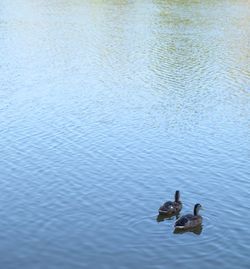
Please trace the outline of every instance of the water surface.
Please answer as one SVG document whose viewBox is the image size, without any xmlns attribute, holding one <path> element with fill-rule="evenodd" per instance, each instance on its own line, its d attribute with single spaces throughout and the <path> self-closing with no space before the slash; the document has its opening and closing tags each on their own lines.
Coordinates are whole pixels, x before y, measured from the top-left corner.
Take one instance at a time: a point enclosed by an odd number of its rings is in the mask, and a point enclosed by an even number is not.
<svg viewBox="0 0 250 269">
<path fill-rule="evenodd" d="M 142 269 L 183 268 L 248 268 L 250 263 L 249 202 L 250 176 L 250 76 L 249 53 L 250 19 L 249 2 L 243 0 L 203 1 L 79 0 L 1 0 L 0 7 L 0 187 L 0 268 L 43 268 L 50 269 L 59 268 Z M 198 233 L 174 234 L 173 229 L 174 219 L 157 222 L 157 211 L 162 202 L 172 198 L 176 189 L 180 190 L 183 203 L 183 213 L 191 212 L 194 204 L 199 201 L 204 207 L 204 225 Z"/>
</svg>

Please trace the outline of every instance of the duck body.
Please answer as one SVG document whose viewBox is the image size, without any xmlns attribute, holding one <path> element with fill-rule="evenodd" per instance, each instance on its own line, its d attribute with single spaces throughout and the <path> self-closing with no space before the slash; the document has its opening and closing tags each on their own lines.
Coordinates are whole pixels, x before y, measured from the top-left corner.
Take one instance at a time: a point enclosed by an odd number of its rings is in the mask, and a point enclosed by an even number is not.
<svg viewBox="0 0 250 269">
<path fill-rule="evenodd" d="M 178 219 L 175 224 L 175 228 L 182 229 L 187 229 L 196 227 L 202 223 L 202 217 L 200 216 L 195 216 L 191 214 L 187 214 Z"/>
<path fill-rule="evenodd" d="M 175 196 L 175 201 L 168 201 L 163 204 L 159 209 L 159 214 L 169 215 L 173 215 L 179 213 L 182 208 L 182 203 L 179 199 L 180 195 L 179 191 L 176 191 Z"/>
<path fill-rule="evenodd" d="M 183 216 L 176 220 L 175 224 L 175 228 L 178 229 L 191 229 L 196 227 L 202 224 L 202 216 L 198 215 L 198 212 L 201 207 L 201 205 L 200 204 L 196 204 L 194 208 L 194 214 L 188 214 Z"/>
<path fill-rule="evenodd" d="M 177 214 L 182 208 L 182 204 L 179 200 L 179 202 L 174 202 L 168 201 L 164 203 L 159 209 L 159 213 L 162 214 Z"/>
</svg>

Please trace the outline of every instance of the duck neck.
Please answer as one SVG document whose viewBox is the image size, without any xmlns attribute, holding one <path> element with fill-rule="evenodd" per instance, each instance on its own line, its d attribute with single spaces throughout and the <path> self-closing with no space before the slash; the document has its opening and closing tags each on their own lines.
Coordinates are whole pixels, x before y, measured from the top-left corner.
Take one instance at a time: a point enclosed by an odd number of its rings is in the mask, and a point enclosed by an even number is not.
<svg viewBox="0 0 250 269">
<path fill-rule="evenodd" d="M 179 201 L 180 195 L 179 191 L 176 191 L 175 196 L 175 202 L 178 203 Z"/>
<path fill-rule="evenodd" d="M 198 215 L 199 209 L 196 205 L 194 208 L 194 216 L 197 216 Z"/>
</svg>

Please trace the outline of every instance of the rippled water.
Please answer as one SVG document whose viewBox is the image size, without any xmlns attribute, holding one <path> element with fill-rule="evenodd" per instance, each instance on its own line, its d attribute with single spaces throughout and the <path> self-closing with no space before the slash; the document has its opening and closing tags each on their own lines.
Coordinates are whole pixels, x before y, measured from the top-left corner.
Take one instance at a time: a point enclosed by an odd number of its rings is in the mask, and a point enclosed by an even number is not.
<svg viewBox="0 0 250 269">
<path fill-rule="evenodd" d="M 216 1 L 112 0 L 93 1 L 81 0 L 1 0 L 0 5 L 0 186 L 0 268 L 98 268 L 102 269 L 119 268 L 202 268 L 248 268 L 250 263 L 249 202 L 250 176 L 250 70 L 249 53 L 250 19 L 249 0 Z M 203 205 L 204 223 L 201 232 L 178 234 L 173 233 L 174 219 L 157 222 L 157 211 L 162 202 L 172 198 L 176 189 L 180 190 L 184 205 L 182 213 L 191 212 L 196 201 Z"/>
</svg>

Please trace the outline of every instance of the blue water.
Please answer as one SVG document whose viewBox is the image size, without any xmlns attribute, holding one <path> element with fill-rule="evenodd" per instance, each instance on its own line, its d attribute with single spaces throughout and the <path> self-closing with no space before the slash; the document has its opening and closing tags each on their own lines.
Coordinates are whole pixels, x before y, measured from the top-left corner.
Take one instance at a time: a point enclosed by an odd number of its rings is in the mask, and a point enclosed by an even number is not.
<svg viewBox="0 0 250 269">
<path fill-rule="evenodd" d="M 60 0 L 1 0 L 0 5 L 0 146 L 0 267 L 5 269 L 14 268 L 45 268 L 132 269 L 193 268 L 248 268 L 250 263 L 250 235 L 249 231 L 250 215 L 250 68 L 249 53 L 250 19 L 249 2 L 244 0 L 206 1 L 120 0 L 114 1 Z M 157 223 L 158 208 L 164 201 L 172 199 L 176 189 L 180 190 L 183 203 L 182 213 L 191 213 L 196 202 L 203 204 L 203 226 L 199 234 L 191 233 L 173 234 L 174 218 Z"/>
</svg>

